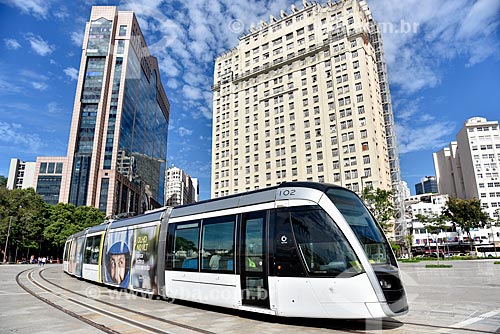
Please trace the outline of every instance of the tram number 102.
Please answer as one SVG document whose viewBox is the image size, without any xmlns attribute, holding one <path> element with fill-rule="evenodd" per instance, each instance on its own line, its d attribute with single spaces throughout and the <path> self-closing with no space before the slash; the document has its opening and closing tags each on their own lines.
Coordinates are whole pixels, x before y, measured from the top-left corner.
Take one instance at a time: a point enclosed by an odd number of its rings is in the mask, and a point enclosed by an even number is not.
<svg viewBox="0 0 500 334">
<path fill-rule="evenodd" d="M 294 196 L 296 194 L 296 190 L 294 189 L 283 189 L 278 191 L 278 196 L 281 197 L 287 197 Z"/>
</svg>

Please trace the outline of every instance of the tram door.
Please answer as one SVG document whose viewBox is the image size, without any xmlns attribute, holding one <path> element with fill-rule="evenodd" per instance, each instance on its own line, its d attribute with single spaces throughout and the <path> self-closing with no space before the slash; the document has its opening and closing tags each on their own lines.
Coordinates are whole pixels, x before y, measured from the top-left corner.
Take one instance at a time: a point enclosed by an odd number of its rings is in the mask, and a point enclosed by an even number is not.
<svg viewBox="0 0 500 334">
<path fill-rule="evenodd" d="M 267 260 L 266 256 L 267 252 L 266 233 L 266 211 L 243 214 L 242 217 L 241 230 L 240 257 L 242 300 L 243 305 L 254 306 L 269 308 L 269 297 L 267 273 Z"/>
</svg>

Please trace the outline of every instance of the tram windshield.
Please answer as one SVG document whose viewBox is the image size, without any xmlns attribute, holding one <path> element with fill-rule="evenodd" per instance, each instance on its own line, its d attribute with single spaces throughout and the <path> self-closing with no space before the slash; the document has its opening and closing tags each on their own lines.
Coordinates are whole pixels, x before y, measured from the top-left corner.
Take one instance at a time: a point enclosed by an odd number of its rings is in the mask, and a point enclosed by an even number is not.
<svg viewBox="0 0 500 334">
<path fill-rule="evenodd" d="M 310 274 L 324 276 L 349 277 L 360 274 L 363 270 L 356 255 L 340 230 L 330 217 L 321 209 L 308 209 L 304 210 L 293 210 L 290 214 L 294 235 L 296 239 L 299 250 Z"/>
<path fill-rule="evenodd" d="M 396 262 L 382 231 L 360 199 L 352 192 L 339 188 L 332 188 L 327 190 L 326 194 L 342 214 L 364 247 L 367 256 L 371 264 L 390 264 L 396 266 Z"/>
</svg>

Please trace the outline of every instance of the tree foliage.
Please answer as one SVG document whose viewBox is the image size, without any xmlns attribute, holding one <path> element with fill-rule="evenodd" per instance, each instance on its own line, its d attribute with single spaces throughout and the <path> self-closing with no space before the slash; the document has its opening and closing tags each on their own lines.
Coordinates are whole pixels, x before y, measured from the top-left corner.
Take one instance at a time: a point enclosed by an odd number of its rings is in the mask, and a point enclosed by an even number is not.
<svg viewBox="0 0 500 334">
<path fill-rule="evenodd" d="M 371 212 L 377 221 L 387 233 L 393 227 L 390 223 L 394 218 L 396 211 L 393 200 L 393 195 L 392 191 L 382 189 L 378 188 L 376 190 L 366 187 L 363 192 L 363 199 L 368 208 Z"/>
<path fill-rule="evenodd" d="M 0 188 L 6 188 L 7 183 L 8 179 L 5 176 L 1 175 L 0 176 Z"/>
<path fill-rule="evenodd" d="M 59 204 L 50 207 L 50 222 L 44 232 L 45 239 L 50 240 L 55 247 L 62 247 L 69 236 L 88 227 L 97 225 L 103 222 L 106 215 L 95 208 L 86 206 L 76 207 L 72 204 L 57 203 Z"/>
<path fill-rule="evenodd" d="M 88 227 L 100 224 L 104 221 L 105 215 L 97 209 L 92 207 L 76 207 L 71 204 L 60 203 L 54 206 L 46 204 L 41 196 L 36 193 L 34 189 L 18 189 L 10 190 L 0 187 L 0 248 L 4 248 L 10 224 L 10 234 L 7 248 L 11 255 L 16 249 L 26 255 L 30 250 L 41 249 L 44 244 L 43 252 L 47 254 L 51 249 L 55 256 L 59 253 L 67 237 Z"/>
<path fill-rule="evenodd" d="M 422 222 L 426 229 L 430 234 L 437 234 L 442 230 L 446 229 L 446 217 L 443 215 L 438 215 L 434 214 L 426 215 L 418 214 L 414 217 L 416 217 L 418 221 Z"/>
<path fill-rule="evenodd" d="M 46 225 L 47 219 L 47 214 L 46 205 L 42 198 L 31 188 L 27 189 L 16 189 L 12 190 L 0 189 L 0 215 L 2 223 L 0 232 L 2 235 L 2 240 L 5 242 L 9 224 L 11 225 L 10 232 L 10 238 L 11 242 L 22 248 L 36 248 L 42 237 L 43 231 Z"/>
<path fill-rule="evenodd" d="M 471 246 L 473 241 L 471 237 L 470 230 L 473 228 L 483 227 L 490 219 L 489 215 L 482 209 L 480 199 L 462 199 L 450 197 L 447 202 L 445 207 L 443 210 L 443 217 L 444 217 L 451 221 L 467 233 L 469 240 L 471 240 Z"/>
</svg>

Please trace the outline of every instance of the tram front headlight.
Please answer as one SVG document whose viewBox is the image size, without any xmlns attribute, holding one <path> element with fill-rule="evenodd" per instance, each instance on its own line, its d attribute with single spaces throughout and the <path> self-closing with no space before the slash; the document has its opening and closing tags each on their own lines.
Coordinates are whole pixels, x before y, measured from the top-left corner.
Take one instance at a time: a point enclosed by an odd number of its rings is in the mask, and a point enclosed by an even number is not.
<svg viewBox="0 0 500 334">
<path fill-rule="evenodd" d="M 392 288 L 392 284 L 388 281 L 384 279 L 380 279 L 379 282 L 382 288 L 385 289 L 390 289 Z"/>
</svg>

